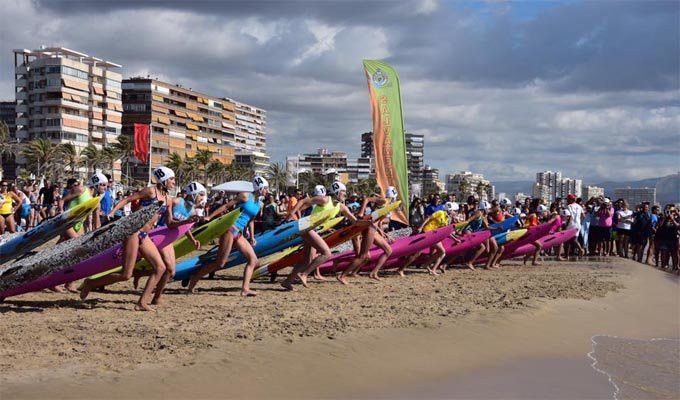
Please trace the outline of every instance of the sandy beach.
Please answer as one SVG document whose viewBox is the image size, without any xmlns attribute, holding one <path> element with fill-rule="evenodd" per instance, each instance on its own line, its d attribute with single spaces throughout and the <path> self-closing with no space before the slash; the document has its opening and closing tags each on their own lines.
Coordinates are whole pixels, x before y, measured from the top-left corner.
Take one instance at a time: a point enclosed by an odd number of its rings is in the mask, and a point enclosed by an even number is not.
<svg viewBox="0 0 680 400">
<path fill-rule="evenodd" d="M 163 307 L 155 314 L 131 312 L 135 295 L 129 283 L 112 286 L 109 293 L 95 293 L 84 303 L 73 295 L 39 292 L 0 303 L 4 323 L 0 327 L 1 398 L 187 398 L 248 397 L 321 398 L 471 397 L 449 386 L 458 378 L 475 371 L 490 371 L 482 385 L 498 380 L 500 393 L 479 392 L 479 398 L 512 397 L 512 390 L 503 387 L 503 374 L 493 369 L 512 370 L 514 366 L 546 370 L 545 364 L 572 370 L 571 378 L 582 382 L 592 379 L 591 391 L 558 392 L 555 398 L 598 397 L 611 389 L 605 375 L 591 369 L 587 358 L 595 334 L 639 339 L 680 337 L 678 278 L 631 261 L 616 259 L 612 262 L 547 262 L 541 267 L 525 267 L 514 261 L 499 271 L 454 270 L 435 278 L 414 270 L 404 279 L 388 274 L 380 284 L 357 278 L 348 288 L 333 282 L 313 282 L 310 288 L 285 293 L 276 285 L 257 281 L 258 298 L 240 299 L 238 271 L 230 271 L 200 285 L 196 295 L 186 295 L 173 283 Z M 518 391 L 515 397 L 532 397 Z M 567 360 L 574 365 L 560 365 Z"/>
</svg>

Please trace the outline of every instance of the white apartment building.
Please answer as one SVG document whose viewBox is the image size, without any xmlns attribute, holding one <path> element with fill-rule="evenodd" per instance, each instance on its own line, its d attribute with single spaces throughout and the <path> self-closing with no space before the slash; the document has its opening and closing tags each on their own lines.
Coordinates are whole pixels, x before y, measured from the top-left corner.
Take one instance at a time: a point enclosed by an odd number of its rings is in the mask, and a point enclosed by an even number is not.
<svg viewBox="0 0 680 400">
<path fill-rule="evenodd" d="M 545 171 L 536 173 L 536 180 L 533 186 L 533 198 L 541 198 L 547 201 L 553 201 L 557 198 L 566 198 L 568 194 L 573 194 L 580 198 L 582 191 L 582 181 L 579 179 L 564 178 L 560 171 Z"/>
<path fill-rule="evenodd" d="M 121 86 L 122 76 L 118 71 L 121 65 L 63 47 L 43 47 L 37 50 L 19 49 L 13 50 L 14 55 L 16 110 L 16 138 L 23 142 L 35 139 L 47 139 L 56 144 L 72 143 L 78 152 L 90 144 L 100 149 L 116 141 L 122 127 L 122 91 Z M 120 161 L 114 164 L 114 179 L 120 179 Z M 86 173 L 85 168 L 80 168 L 79 174 Z M 26 161 L 19 158 L 16 163 L 20 164 Z"/>
<path fill-rule="evenodd" d="M 485 179 L 482 174 L 473 173 L 469 171 L 461 171 L 461 172 L 446 175 L 446 193 L 455 194 L 463 202 L 468 196 L 473 195 L 483 200 L 489 200 L 493 198 L 495 189 L 489 180 Z"/>
</svg>

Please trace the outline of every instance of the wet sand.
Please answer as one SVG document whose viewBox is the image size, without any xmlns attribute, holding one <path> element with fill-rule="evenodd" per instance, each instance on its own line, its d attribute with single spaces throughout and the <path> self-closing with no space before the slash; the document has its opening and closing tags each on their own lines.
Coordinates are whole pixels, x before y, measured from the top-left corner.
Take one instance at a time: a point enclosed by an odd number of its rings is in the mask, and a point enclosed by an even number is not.
<svg viewBox="0 0 680 400">
<path fill-rule="evenodd" d="M 590 338 L 598 333 L 641 339 L 661 336 L 678 337 L 678 278 L 632 262 L 617 259 L 615 264 L 590 262 L 572 263 L 548 263 L 539 269 L 512 265 L 500 271 L 453 270 L 438 279 L 416 272 L 403 279 L 391 276 L 378 284 L 360 278 L 347 288 L 331 282 L 315 283 L 311 288 L 290 293 L 278 292 L 276 285 L 255 284 L 261 295 L 255 299 L 238 299 L 238 282 L 229 277 L 202 283 L 198 296 L 168 295 L 166 305 L 155 315 L 130 312 L 134 295 L 127 285 L 111 287 L 116 293 L 96 294 L 84 304 L 50 293 L 31 294 L 0 305 L 5 322 L 0 328 L 0 339 L 6 344 L 0 351 L 2 398 L 120 398 L 141 397 L 157 398 L 276 397 L 282 398 L 355 397 L 465 397 L 463 384 L 454 385 L 457 391 L 445 387 L 475 371 L 487 371 L 490 378 L 498 377 L 499 393 L 512 394 L 499 371 L 515 367 L 519 376 L 507 382 L 517 387 L 531 371 L 531 363 L 550 376 L 543 363 L 569 360 L 574 370 L 567 375 L 582 383 L 592 382 L 592 391 L 559 392 L 557 396 L 599 398 L 606 388 L 598 374 L 580 369 L 592 345 Z M 531 397 L 530 392 L 517 392 L 519 397 Z M 474 384 L 469 386 L 469 393 L 476 393 Z M 571 367 L 561 364 L 562 372 Z"/>
</svg>

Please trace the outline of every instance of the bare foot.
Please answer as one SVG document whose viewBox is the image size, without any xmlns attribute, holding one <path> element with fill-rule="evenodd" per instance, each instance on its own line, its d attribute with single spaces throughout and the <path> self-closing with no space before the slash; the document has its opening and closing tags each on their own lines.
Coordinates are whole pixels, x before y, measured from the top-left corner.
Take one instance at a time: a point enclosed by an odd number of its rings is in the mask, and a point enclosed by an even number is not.
<svg viewBox="0 0 680 400">
<path fill-rule="evenodd" d="M 138 289 L 139 283 L 141 277 L 139 276 L 134 276 L 133 279 L 133 287 L 135 290 Z"/>
<path fill-rule="evenodd" d="M 307 275 L 303 273 L 298 273 L 297 276 L 297 278 L 301 281 L 302 285 L 306 288 L 308 287 L 307 282 Z"/>
<path fill-rule="evenodd" d="M 55 286 L 48 289 L 50 290 L 57 293 L 66 293 L 66 291 L 63 287 L 59 286 Z"/>
<path fill-rule="evenodd" d="M 339 275 L 337 278 L 338 281 L 344 285 L 348 285 L 349 282 L 348 282 L 346 277 L 342 275 Z"/>
<path fill-rule="evenodd" d="M 83 284 L 80 293 L 80 298 L 81 300 L 85 300 L 89 294 L 91 290 L 88 280 L 86 280 Z"/>
<path fill-rule="evenodd" d="M 475 270 L 475 268 L 472 263 L 468 263 L 467 266 L 470 270 Z"/>
<path fill-rule="evenodd" d="M 377 281 L 381 281 L 381 278 L 376 274 L 371 274 L 370 273 L 369 278 Z"/>
<path fill-rule="evenodd" d="M 537 262 L 532 262 L 532 266 L 541 266 L 541 263 Z"/>
<path fill-rule="evenodd" d="M 314 278 L 314 279 L 322 281 L 326 281 L 326 278 L 324 277 L 320 274 L 316 275 L 315 273 Z"/>
<path fill-rule="evenodd" d="M 405 277 L 404 271 L 402 270 L 398 270 L 398 274 L 402 277 Z"/>
<path fill-rule="evenodd" d="M 242 291 L 241 294 L 242 297 L 253 297 L 257 296 L 257 293 L 255 291 L 249 290 L 244 290 L 246 291 Z"/>
<path fill-rule="evenodd" d="M 291 283 L 287 281 L 281 282 L 281 286 L 288 291 L 294 291 L 295 289 Z"/>
<path fill-rule="evenodd" d="M 73 293 L 79 293 L 75 284 L 75 282 L 69 282 L 69 283 L 65 285 L 65 288 L 68 292 Z"/>
<path fill-rule="evenodd" d="M 137 303 L 134 308 L 135 311 L 149 311 L 151 312 L 156 311 L 148 305 L 143 303 Z"/>
<path fill-rule="evenodd" d="M 187 286 L 187 293 L 191 294 L 195 293 L 194 289 L 198 281 L 192 278 L 193 279 L 190 279 L 189 283 Z"/>
</svg>

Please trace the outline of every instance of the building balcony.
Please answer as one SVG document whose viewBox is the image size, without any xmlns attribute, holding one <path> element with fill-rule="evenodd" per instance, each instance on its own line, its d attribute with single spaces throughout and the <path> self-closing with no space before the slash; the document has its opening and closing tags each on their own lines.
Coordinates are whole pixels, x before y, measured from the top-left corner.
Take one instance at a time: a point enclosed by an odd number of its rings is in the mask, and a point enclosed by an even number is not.
<svg viewBox="0 0 680 400">
<path fill-rule="evenodd" d="M 18 87 L 27 87 L 27 83 L 28 85 L 27 79 L 23 78 L 19 79 L 16 79 L 15 82 L 15 86 Z"/>
<path fill-rule="evenodd" d="M 16 100 L 26 100 L 28 99 L 28 95 L 26 91 L 19 91 L 21 92 L 17 92 L 15 95 Z"/>
<path fill-rule="evenodd" d="M 15 124 L 18 126 L 24 126 L 28 125 L 29 121 L 30 120 L 26 117 L 20 117 L 22 118 L 18 118 L 15 120 Z"/>
</svg>

